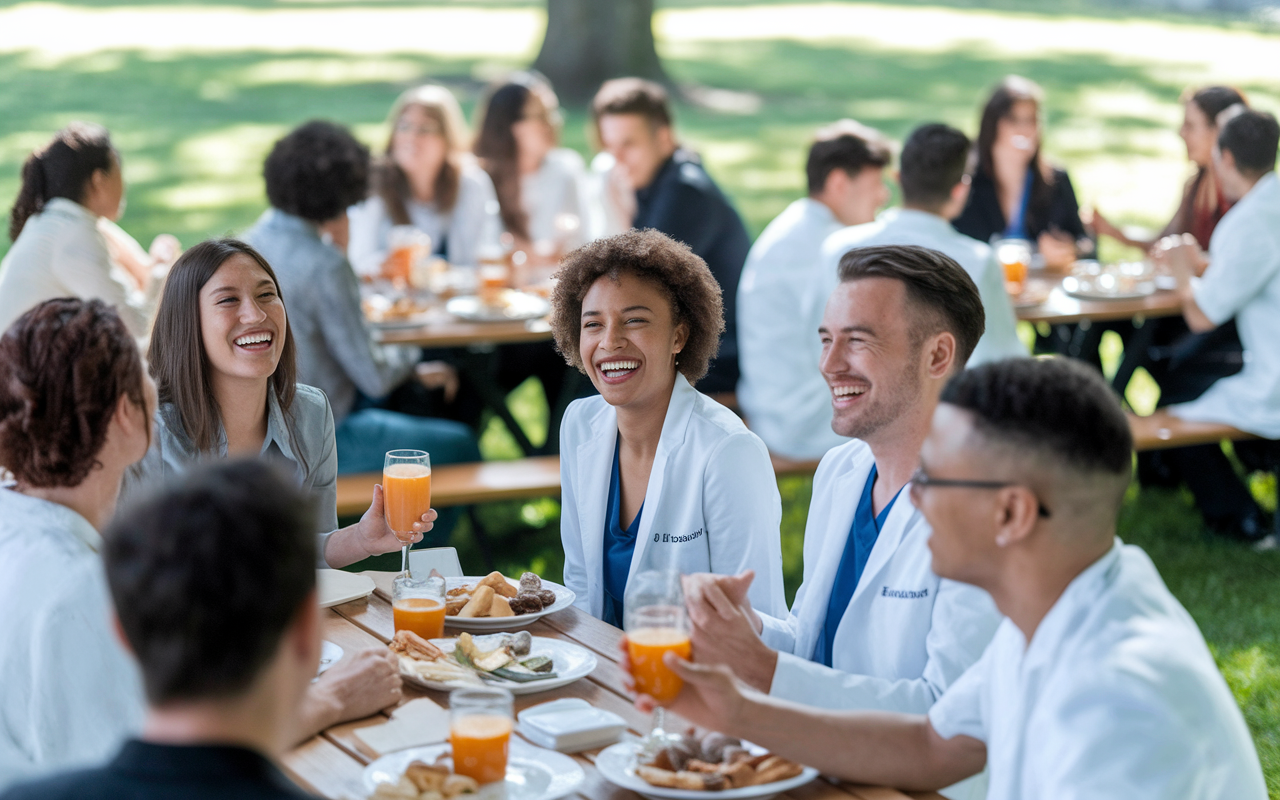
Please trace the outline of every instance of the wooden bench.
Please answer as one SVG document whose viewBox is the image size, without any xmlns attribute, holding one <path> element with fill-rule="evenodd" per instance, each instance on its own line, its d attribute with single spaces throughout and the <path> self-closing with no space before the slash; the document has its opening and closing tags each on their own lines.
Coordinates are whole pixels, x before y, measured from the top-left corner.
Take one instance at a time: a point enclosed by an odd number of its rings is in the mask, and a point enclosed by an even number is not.
<svg viewBox="0 0 1280 800">
<path fill-rule="evenodd" d="M 1162 410 L 1148 416 L 1128 415 L 1135 450 L 1140 452 L 1204 444 L 1213 444 L 1226 440 L 1236 441 L 1260 438 L 1254 435 L 1223 424 L 1182 420 Z"/>
<path fill-rule="evenodd" d="M 511 461 L 495 461 L 434 466 L 432 470 L 432 506 L 438 508 L 514 499 L 525 499 L 560 495 L 559 457 L 554 455 L 524 458 Z M 381 482 L 382 473 L 375 472 L 339 475 L 337 479 L 337 512 L 340 517 L 359 516 L 368 508 L 372 498 L 373 486 Z"/>
</svg>

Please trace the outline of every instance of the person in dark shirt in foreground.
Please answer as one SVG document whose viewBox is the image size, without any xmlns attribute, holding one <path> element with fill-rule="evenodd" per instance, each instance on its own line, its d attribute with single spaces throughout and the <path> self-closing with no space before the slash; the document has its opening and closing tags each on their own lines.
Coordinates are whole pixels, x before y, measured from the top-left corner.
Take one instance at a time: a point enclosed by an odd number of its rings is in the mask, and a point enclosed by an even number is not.
<svg viewBox="0 0 1280 800">
<path fill-rule="evenodd" d="M 736 301 L 739 279 L 751 243 L 739 214 L 701 166 L 699 155 L 678 145 L 672 126 L 672 116 L 666 91 L 660 85 L 634 77 L 606 81 L 593 100 L 592 112 L 602 146 L 615 161 L 609 176 L 606 206 L 612 225 L 623 230 L 653 228 L 684 244 L 705 261 L 722 290 L 726 326 L 720 341 L 719 354 L 698 386 L 703 393 L 735 392 L 739 375 L 736 330 Z"/>
<path fill-rule="evenodd" d="M 182 800 L 307 798 L 271 761 L 295 742 L 299 703 L 316 673 L 321 645 L 316 588 L 314 528 L 308 500 L 272 466 L 258 460 L 232 460 L 195 470 L 167 491 L 142 502 L 120 515 L 105 536 L 105 569 L 116 612 L 116 630 L 140 665 L 149 706 L 141 738 L 127 741 L 114 759 L 101 768 L 73 772 L 21 785 L 0 796 L 3 800 L 129 798 L 178 798 Z"/>
</svg>

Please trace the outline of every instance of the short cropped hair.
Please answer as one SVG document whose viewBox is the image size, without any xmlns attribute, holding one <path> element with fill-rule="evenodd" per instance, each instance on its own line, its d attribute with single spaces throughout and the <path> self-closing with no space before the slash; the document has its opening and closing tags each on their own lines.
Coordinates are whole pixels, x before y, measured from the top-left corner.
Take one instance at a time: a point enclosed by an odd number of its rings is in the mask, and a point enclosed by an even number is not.
<svg viewBox="0 0 1280 800">
<path fill-rule="evenodd" d="M 927 209 L 936 209 L 947 203 L 955 186 L 963 180 L 970 168 L 971 142 L 963 132 L 944 124 L 932 123 L 919 126 L 910 135 L 904 145 L 900 159 L 900 181 L 904 202 Z"/>
<path fill-rule="evenodd" d="M 146 408 L 142 360 L 137 345 L 113 307 L 100 300 L 61 298 L 44 301 L 18 318 L 0 338 L 0 462 L 23 485 L 41 488 L 78 486 L 99 463 L 97 457 L 105 443 L 110 423 L 122 395 L 140 409 Z"/>
<path fill-rule="evenodd" d="M 606 81 L 594 97 L 591 108 L 593 119 L 597 124 L 602 116 L 611 115 L 636 114 L 646 119 L 653 128 L 671 126 L 673 118 L 667 92 L 660 84 L 639 78 L 629 77 Z"/>
<path fill-rule="evenodd" d="M 1040 359 L 1017 358 L 980 365 L 951 378 L 941 396 L 941 401 L 973 413 L 977 432 L 986 438 L 1011 445 L 1017 449 L 1043 453 L 1080 474 L 1127 474 L 1132 468 L 1133 441 L 1127 419 L 1115 394 L 1095 369 L 1069 358 L 1056 357 Z"/>
<path fill-rule="evenodd" d="M 841 257 L 838 268 L 839 279 L 843 283 L 869 278 L 880 277 L 902 282 L 906 289 L 908 303 L 918 311 L 914 330 L 916 342 L 942 332 L 950 332 L 956 339 L 956 370 L 963 368 L 985 330 L 985 313 L 977 286 L 965 270 L 955 261 L 941 252 L 914 245 L 887 245 L 852 249 Z"/>
<path fill-rule="evenodd" d="M 316 545 L 313 504 L 282 471 L 260 460 L 237 459 L 197 467 L 169 489 L 122 511 L 103 538 L 105 570 L 115 608 L 129 646 L 139 662 L 148 699 L 154 707 L 172 702 L 234 697 L 248 690 L 276 651 L 284 631 L 293 622 L 315 586 Z"/>
<path fill-rule="evenodd" d="M 888 139 L 877 131 L 851 119 L 843 119 L 817 130 L 807 158 L 806 171 L 808 190 L 811 195 L 820 193 L 824 188 L 827 178 L 833 170 L 839 169 L 854 177 L 866 167 L 884 168 L 892 161 L 892 147 Z"/>
<path fill-rule="evenodd" d="M 1237 170 L 1247 175 L 1260 175 L 1275 169 L 1278 146 L 1280 142 L 1280 128 L 1275 117 L 1269 113 L 1245 109 L 1232 117 L 1223 125 L 1218 140 L 1219 149 L 1233 154 Z"/>
<path fill-rule="evenodd" d="M 275 143 L 265 162 L 263 171 L 269 203 L 276 208 L 312 222 L 325 222 L 338 216 L 350 206 L 362 201 L 367 196 L 370 171 L 370 151 L 344 128 L 333 123 L 315 120 L 305 123 Z"/>
<path fill-rule="evenodd" d="M 688 329 L 687 342 L 678 357 L 678 369 L 692 384 L 704 377 L 719 348 L 719 338 L 725 327 L 721 288 L 704 261 L 686 245 L 652 229 L 630 231 L 594 241 L 571 252 L 562 261 L 552 299 L 551 324 L 557 347 L 569 364 L 585 372 L 580 352 L 582 300 L 597 280 L 605 276 L 616 282 L 623 273 L 630 274 L 657 285 L 669 298 L 676 324 L 685 323 Z"/>
</svg>

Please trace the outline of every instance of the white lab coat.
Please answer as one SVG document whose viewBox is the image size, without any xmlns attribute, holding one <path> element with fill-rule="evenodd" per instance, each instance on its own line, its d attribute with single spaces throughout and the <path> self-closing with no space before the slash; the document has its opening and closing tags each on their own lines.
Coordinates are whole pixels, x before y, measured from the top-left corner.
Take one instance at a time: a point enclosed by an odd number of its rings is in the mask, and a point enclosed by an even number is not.
<svg viewBox="0 0 1280 800">
<path fill-rule="evenodd" d="M 1275 343 L 1280 340 L 1280 180 L 1273 171 L 1267 174 L 1221 219 L 1212 236 L 1209 250 L 1210 264 L 1202 278 L 1192 280 L 1192 290 L 1199 309 L 1218 326 L 1235 317 L 1244 353 L 1245 364 L 1240 373 L 1219 379 L 1195 401 L 1169 406 L 1169 412 L 1183 419 L 1224 423 L 1269 439 L 1280 439 L 1280 350 Z"/>
<path fill-rule="evenodd" d="M 786 619 L 763 617 L 762 641 L 780 653 L 770 692 L 771 696 L 828 709 L 867 709 L 923 714 L 981 656 L 1002 619 L 988 593 L 978 588 L 939 578 L 931 569 L 932 558 L 927 543 L 932 531 L 920 511 L 913 506 L 905 489 L 894 502 L 834 637 L 832 668 L 811 661 L 826 618 L 828 604 L 857 506 L 874 461 L 870 446 L 858 439 L 827 452 L 815 476 L 804 541 L 804 580 Z M 980 778 L 968 780 L 943 792 L 951 798 L 981 798 L 984 786 Z"/>
<path fill-rule="evenodd" d="M 896 208 L 883 212 L 874 222 L 845 228 L 831 235 L 823 245 L 821 268 L 815 271 L 813 283 L 805 307 L 814 331 L 820 325 L 827 301 L 838 282 L 838 265 L 842 256 L 850 250 L 860 247 L 891 245 L 915 245 L 939 251 L 956 261 L 971 277 L 978 288 L 985 315 L 985 330 L 967 364 L 971 366 L 1012 357 L 1027 357 L 1027 349 L 1017 335 L 1015 314 L 1005 286 L 1003 270 L 997 262 L 990 246 L 959 233 L 944 219 L 938 215 L 914 209 Z"/>
<path fill-rule="evenodd" d="M 753 432 L 757 433 L 773 453 L 796 459 L 815 459 L 849 440 L 831 430 L 832 413 L 829 389 L 819 369 L 821 351 L 818 327 L 804 312 L 806 298 L 821 263 L 822 243 L 842 226 L 827 206 L 810 197 L 795 201 L 767 226 L 749 251 L 738 287 L 737 310 L 740 377 L 736 395 Z"/>
<path fill-rule="evenodd" d="M 767 448 L 732 412 L 694 389 L 681 374 L 677 376 L 649 479 L 628 581 L 644 569 L 673 568 L 684 574 L 707 572 L 729 575 L 751 568 L 757 574 L 749 594 L 753 607 L 764 613 L 785 614 L 779 527 L 781 516 L 780 499 Z M 561 426 L 562 541 L 565 554 L 564 583 L 577 594 L 576 605 L 599 619 L 603 614 L 603 538 L 610 480 L 618 431 L 616 410 L 598 396 L 575 401 L 567 410 Z"/>
<path fill-rule="evenodd" d="M 960 678 L 928 713 L 932 726 L 945 739 L 962 733 L 986 742 L 991 800 L 1043 798 L 1139 798 L 1157 800 L 1263 800 L 1268 794 L 1255 748 L 1240 711 L 1192 618 L 1169 592 L 1146 553 L 1117 541 L 1109 552 L 1075 578 L 1040 623 L 1029 645 L 1016 625 L 1006 619 L 982 659 Z"/>
</svg>

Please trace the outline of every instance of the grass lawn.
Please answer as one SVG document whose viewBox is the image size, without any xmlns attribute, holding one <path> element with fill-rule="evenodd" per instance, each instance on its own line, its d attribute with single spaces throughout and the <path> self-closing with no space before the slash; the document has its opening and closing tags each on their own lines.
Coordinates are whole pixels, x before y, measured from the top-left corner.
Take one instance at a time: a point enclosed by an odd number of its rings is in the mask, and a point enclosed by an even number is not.
<svg viewBox="0 0 1280 800">
<path fill-rule="evenodd" d="M 1154 13 L 1139 6 L 1105 6 L 1082 0 L 907 1 L 896 4 L 667 0 L 655 20 L 662 55 L 676 80 L 723 89 L 715 108 L 681 106 L 678 125 L 757 232 L 801 191 L 806 136 L 820 124 L 849 115 L 899 138 L 920 121 L 943 120 L 973 132 L 984 89 L 1009 71 L 1028 75 L 1047 89 L 1047 152 L 1070 170 L 1079 197 L 1123 223 L 1160 227 L 1172 211 L 1187 169 L 1177 132 L 1179 93 L 1186 85 L 1228 81 L 1246 90 L 1256 106 L 1280 111 L 1280 32 L 1242 20 Z M 223 0 L 217 4 L 172 5 L 154 0 L 83 0 L 59 3 L 8 3 L 0 13 L 0 198 L 15 196 L 20 161 L 55 129 L 75 118 L 106 123 L 124 154 L 130 204 L 122 225 L 145 243 L 158 232 L 173 232 L 188 245 L 206 236 L 244 230 L 265 206 L 259 167 L 270 142 L 304 119 L 323 117 L 346 123 L 375 148 L 385 140 L 384 114 L 398 91 L 417 82 L 438 79 L 457 90 L 468 112 L 485 80 L 530 60 L 541 38 L 541 4 L 532 0 L 461 0 L 436 4 L 406 0 Z M 1274 797 L 1280 798 L 1280 617 L 1271 598 L 1280 593 L 1280 559 L 1207 538 L 1186 493 L 1133 491 L 1121 519 L 1121 536 L 1148 549 L 1172 589 L 1197 619 L 1249 720 Z M 486 506 L 479 513 L 487 529 L 501 540 L 501 566 L 511 572 L 530 566 L 552 577 L 559 575 L 558 505 L 551 501 Z M 784 557 L 790 593 L 797 587 L 810 481 L 782 480 Z M 516 414 L 545 431 L 545 411 L 531 382 L 511 397 Z M 583 109 L 568 109 L 565 142 L 586 152 Z M 492 425 L 482 441 L 488 457 L 512 456 L 515 446 Z M 479 564 L 465 524 L 454 537 L 466 564 Z M 1143 410 L 1154 401 L 1149 387 L 1136 378 L 1128 395 Z M 1257 477 L 1254 490 L 1265 503 L 1274 503 L 1274 483 Z"/>
</svg>

